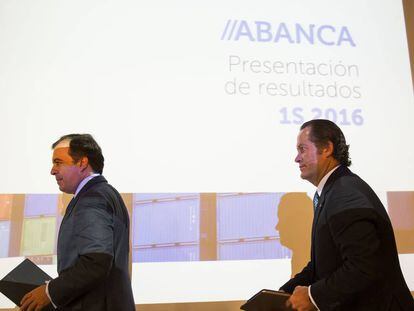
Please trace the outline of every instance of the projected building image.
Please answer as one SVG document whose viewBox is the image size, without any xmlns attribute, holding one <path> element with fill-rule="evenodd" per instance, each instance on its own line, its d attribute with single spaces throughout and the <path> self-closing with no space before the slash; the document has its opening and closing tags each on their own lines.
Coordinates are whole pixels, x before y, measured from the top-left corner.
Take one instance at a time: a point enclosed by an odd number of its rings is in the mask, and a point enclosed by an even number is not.
<svg viewBox="0 0 414 311">
<path fill-rule="evenodd" d="M 210 193 L 169 193 L 165 194 L 135 194 L 132 220 L 133 240 L 133 262 L 140 262 L 223 260 L 266 259 L 291 258 L 291 253 L 288 248 L 281 245 L 278 231 L 274 228 L 278 222 L 278 206 L 282 193 L 224 193 L 220 194 Z"/>
<path fill-rule="evenodd" d="M 132 262 L 158 262 L 181 261 L 219 260 L 269 259 L 290 258 L 292 252 L 281 244 L 279 234 L 275 228 L 278 223 L 278 206 L 283 193 L 164 193 L 138 194 L 122 194 L 131 215 Z M 0 257 L 26 256 L 39 264 L 56 264 L 56 247 L 58 231 L 66 206 L 71 198 L 67 195 L 49 194 L 29 194 L 25 195 L 0 195 L 0 228 L 1 232 L 0 243 Z"/>
<path fill-rule="evenodd" d="M 277 259 L 292 258 L 292 267 L 302 268 L 309 258 L 310 232 L 312 217 L 312 201 L 305 193 L 137 193 L 135 194 L 123 194 L 131 219 L 132 262 L 154 262 L 232 260 Z M 55 264 L 58 230 L 66 207 L 71 196 L 59 194 L 39 194 L 13 195 L 1 194 L 0 199 L 0 258 L 24 256 L 39 264 Z M 407 217 L 414 212 L 413 192 L 389 192 L 387 196 L 388 208 L 395 232 L 399 253 L 414 253 L 413 228 L 412 217 Z"/>
</svg>

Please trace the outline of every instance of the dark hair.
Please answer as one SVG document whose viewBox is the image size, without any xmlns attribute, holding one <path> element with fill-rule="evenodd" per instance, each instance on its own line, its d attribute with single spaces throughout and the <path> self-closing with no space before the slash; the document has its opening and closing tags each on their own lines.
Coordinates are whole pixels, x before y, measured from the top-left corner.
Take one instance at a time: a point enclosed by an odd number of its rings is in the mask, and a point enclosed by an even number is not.
<svg viewBox="0 0 414 311">
<path fill-rule="evenodd" d="M 302 125 L 300 129 L 302 130 L 307 127 L 311 128 L 310 135 L 310 140 L 315 144 L 318 149 L 327 145 L 329 141 L 333 143 L 333 157 L 342 165 L 347 166 L 351 166 L 351 161 L 349 155 L 349 145 L 346 144 L 346 140 L 343 133 L 339 127 L 333 122 L 329 120 L 321 119 L 315 119 L 306 122 Z"/>
<path fill-rule="evenodd" d="M 90 165 L 95 173 L 102 174 L 104 165 L 104 156 L 102 155 L 102 151 L 100 147 L 94 139 L 90 134 L 70 134 L 62 136 L 59 140 L 52 144 L 52 150 L 62 141 L 69 140 L 69 154 L 73 159 L 76 164 L 82 157 L 87 157 Z"/>
</svg>

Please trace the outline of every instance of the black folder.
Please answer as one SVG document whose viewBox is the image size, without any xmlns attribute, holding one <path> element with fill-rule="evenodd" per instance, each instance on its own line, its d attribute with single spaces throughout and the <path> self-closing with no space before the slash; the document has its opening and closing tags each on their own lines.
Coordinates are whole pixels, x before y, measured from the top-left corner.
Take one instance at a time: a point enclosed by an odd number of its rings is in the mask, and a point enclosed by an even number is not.
<svg viewBox="0 0 414 311">
<path fill-rule="evenodd" d="M 38 266 L 28 259 L 25 260 L 4 277 L 0 282 L 0 291 L 7 297 L 17 305 L 20 306 L 20 302 L 24 295 L 39 286 L 45 284 L 45 281 L 51 280 L 52 278 L 42 270 Z M 55 310 L 50 303 L 49 305 L 41 310 Z"/>
<path fill-rule="evenodd" d="M 244 304 L 239 308 L 246 311 L 285 311 L 292 310 L 291 308 L 286 306 L 286 301 L 289 299 L 290 295 L 289 293 L 265 289 L 263 289 L 252 297 Z"/>
</svg>

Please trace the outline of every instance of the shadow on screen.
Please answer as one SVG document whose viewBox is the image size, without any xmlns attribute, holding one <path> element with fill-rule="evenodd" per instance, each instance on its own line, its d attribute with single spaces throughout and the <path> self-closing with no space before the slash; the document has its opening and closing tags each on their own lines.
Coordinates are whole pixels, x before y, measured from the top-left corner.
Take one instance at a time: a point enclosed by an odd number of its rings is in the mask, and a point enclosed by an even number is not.
<svg viewBox="0 0 414 311">
<path fill-rule="evenodd" d="M 283 195 L 278 206 L 278 222 L 275 228 L 279 233 L 280 237 L 280 243 L 292 251 L 291 268 L 292 266 L 292 276 L 301 271 L 308 262 L 310 258 L 311 229 L 313 218 L 312 200 L 304 193 L 288 193 Z"/>
</svg>

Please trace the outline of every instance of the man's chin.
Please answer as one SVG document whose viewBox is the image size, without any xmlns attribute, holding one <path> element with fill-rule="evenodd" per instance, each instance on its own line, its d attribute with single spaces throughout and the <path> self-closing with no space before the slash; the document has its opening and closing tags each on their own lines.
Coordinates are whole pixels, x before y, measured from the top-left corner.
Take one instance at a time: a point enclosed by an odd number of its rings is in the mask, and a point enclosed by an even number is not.
<svg viewBox="0 0 414 311">
<path fill-rule="evenodd" d="M 61 192 L 68 193 L 66 189 L 65 191 L 65 187 L 60 185 L 59 184 L 59 189 Z"/>
<path fill-rule="evenodd" d="M 311 182 L 309 176 L 308 176 L 305 174 L 301 173 L 300 176 L 302 179 L 307 181 Z"/>
</svg>

